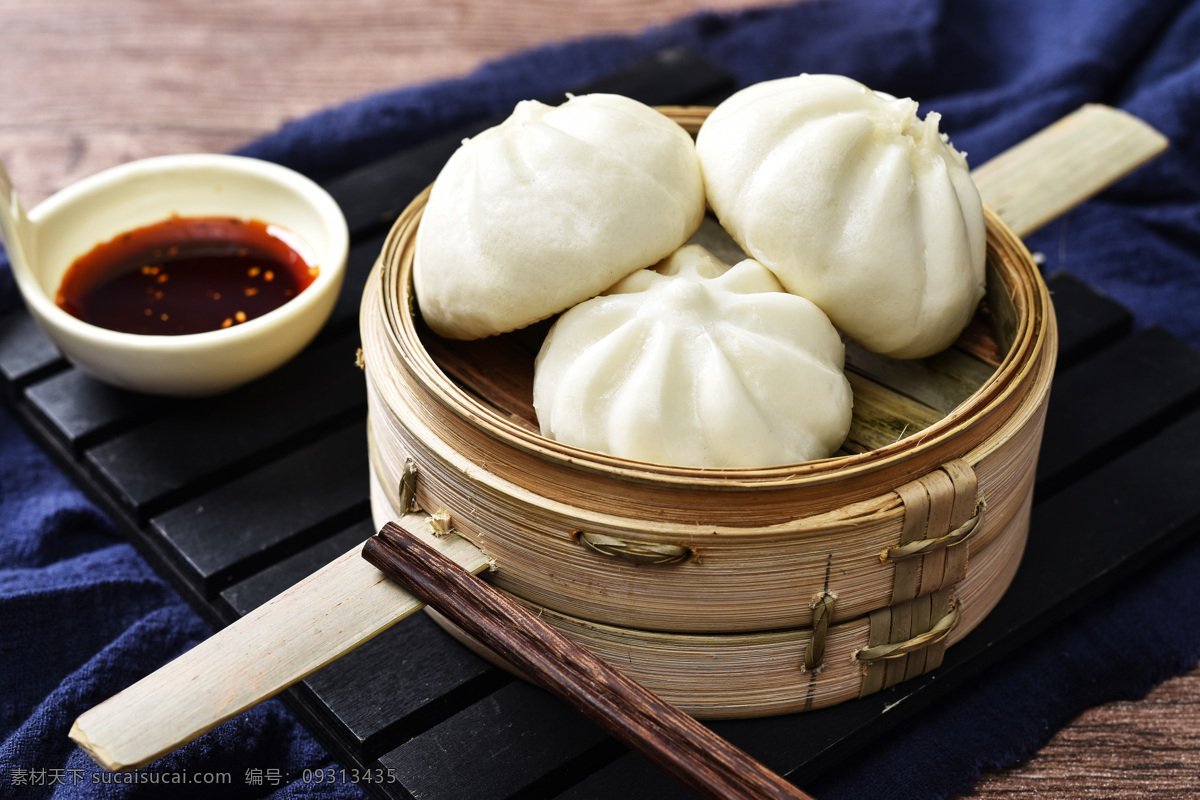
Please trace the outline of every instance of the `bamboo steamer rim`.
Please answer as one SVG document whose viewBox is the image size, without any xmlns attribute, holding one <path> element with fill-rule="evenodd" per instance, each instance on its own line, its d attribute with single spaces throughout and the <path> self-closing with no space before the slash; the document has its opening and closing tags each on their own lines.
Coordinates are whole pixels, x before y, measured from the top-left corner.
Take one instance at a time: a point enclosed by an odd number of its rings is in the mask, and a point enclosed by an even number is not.
<svg viewBox="0 0 1200 800">
<path fill-rule="evenodd" d="M 886 446 L 858 454 L 762 468 L 699 468 L 654 464 L 616 457 L 567 445 L 539 435 L 502 416 L 457 386 L 441 369 L 422 344 L 414 319 L 413 263 L 418 226 L 433 185 L 428 186 L 398 217 L 382 247 L 379 273 L 386 340 L 405 371 L 442 409 L 484 434 L 544 460 L 622 480 L 706 490 L 765 490 L 827 483 L 892 467 L 942 446 L 1005 404 L 1015 392 L 1021 392 L 1039 363 L 1051 323 L 1051 304 L 1047 287 L 1022 241 L 990 208 L 984 207 L 990 265 L 995 267 L 1011 299 L 1017 318 L 1014 340 L 993 375 L 946 417 L 917 434 Z M 712 109 L 708 107 L 658 107 L 660 111 L 694 135 Z M 992 259 L 993 252 L 1004 252 L 1014 257 Z"/>
</svg>

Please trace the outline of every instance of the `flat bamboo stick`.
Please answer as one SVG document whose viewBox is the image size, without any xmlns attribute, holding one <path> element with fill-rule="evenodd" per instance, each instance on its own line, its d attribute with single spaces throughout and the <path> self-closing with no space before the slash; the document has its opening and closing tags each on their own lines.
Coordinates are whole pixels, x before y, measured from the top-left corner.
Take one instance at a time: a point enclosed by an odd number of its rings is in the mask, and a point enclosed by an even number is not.
<svg viewBox="0 0 1200 800">
<path fill-rule="evenodd" d="M 361 544 L 150 675 L 78 717 L 69 736 L 99 764 L 110 771 L 141 767 L 275 694 L 361 644 L 425 605 L 362 559 Z M 489 559 L 475 546 L 456 536 L 438 539 L 428 532 L 423 537 L 427 544 L 476 575 L 489 567 Z M 423 514 L 405 517 L 408 529 L 429 531 Z"/>
<path fill-rule="evenodd" d="M 1168 144 L 1167 139 L 1147 124 L 1128 113 L 1104 105 L 1088 104 L 974 170 L 972 176 L 985 203 L 1002 218 L 1018 236 L 1023 237 L 1091 197 L 1164 150 Z"/>
</svg>

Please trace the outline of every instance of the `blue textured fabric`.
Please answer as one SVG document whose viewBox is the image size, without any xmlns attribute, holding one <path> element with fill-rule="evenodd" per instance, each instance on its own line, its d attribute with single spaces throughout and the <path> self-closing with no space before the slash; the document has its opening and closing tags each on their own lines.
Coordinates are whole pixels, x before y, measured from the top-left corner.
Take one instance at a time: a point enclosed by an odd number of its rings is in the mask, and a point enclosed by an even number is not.
<svg viewBox="0 0 1200 800">
<path fill-rule="evenodd" d="M 669 46 L 686 45 L 733 72 L 742 84 L 803 72 L 841 72 L 940 112 L 955 144 L 977 164 L 1088 101 L 1115 104 L 1151 122 L 1172 140 L 1170 153 L 1032 237 L 1029 245 L 1045 254 L 1047 270 L 1067 269 L 1133 309 L 1139 325 L 1158 324 L 1200 348 L 1200 61 L 1200 0 L 973 0 L 839 0 L 719 15 L 706 12 L 636 36 L 595 38 L 532 50 L 491 63 L 464 78 L 377 95 L 292 123 L 241 151 L 288 164 L 321 180 L 476 118 L 505 112 L 520 98 L 555 94 Z M 65 737 L 76 715 L 208 636 L 206 627 L 6 416 L 0 418 L 0 797 L 211 797 L 211 786 L 101 785 L 102 775 Z M 1126 591 L 1074 617 L 937 708 L 929 710 L 855 764 L 808 788 L 821 798 L 936 798 L 966 790 L 982 766 L 1004 766 L 1030 755 L 1077 712 L 1105 700 L 1136 696 L 1200 660 L 1200 542 L 1134 580 Z M 221 797 L 361 797 L 349 784 L 319 785 L 298 780 L 303 770 L 333 767 L 331 759 L 279 704 L 269 701 L 153 766 L 162 778 L 208 771 L 232 775 Z M 19 304 L 7 265 L 0 262 L 0 311 Z"/>
</svg>

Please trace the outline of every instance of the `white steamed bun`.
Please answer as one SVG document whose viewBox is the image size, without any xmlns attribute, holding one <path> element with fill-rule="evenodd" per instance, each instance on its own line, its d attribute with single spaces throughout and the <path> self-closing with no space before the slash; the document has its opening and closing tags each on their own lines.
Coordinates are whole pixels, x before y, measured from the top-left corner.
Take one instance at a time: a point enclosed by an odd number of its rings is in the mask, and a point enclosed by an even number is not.
<svg viewBox="0 0 1200 800">
<path fill-rule="evenodd" d="M 938 131 L 939 114 L 917 117 L 917 102 L 873 91 L 849 78 L 830 75 L 803 75 L 756 84 L 735 94 L 712 111 L 696 138 L 709 201 L 720 222 L 747 252 L 773 271 L 787 290 L 813 300 L 842 331 L 873 351 L 899 358 L 923 357 L 948 347 L 969 321 L 985 287 L 985 227 L 981 201 L 963 158 Z"/>
<path fill-rule="evenodd" d="M 414 265 L 415 289 L 424 319 L 435 332 L 452 338 L 475 339 L 524 327 L 594 296 L 634 271 L 653 265 L 685 242 L 701 223 L 705 208 L 702 177 L 692 138 L 675 122 L 644 104 L 616 95 L 594 94 L 574 97 L 557 108 L 534 101 L 521 101 L 507 120 L 469 140 L 450 158 L 436 181 L 419 226 Z"/>
<path fill-rule="evenodd" d="M 843 443 L 851 421 L 852 391 L 842 371 L 845 350 L 838 334 L 824 314 L 808 300 L 785 292 L 767 268 L 749 258 L 730 268 L 699 245 L 686 245 L 653 269 L 636 272 L 601 295 L 564 313 L 551 329 L 535 362 L 534 403 L 543 436 L 574 446 L 626 458 L 667 465 L 716 468 L 752 468 L 787 464 L 828 457 Z"/>
</svg>

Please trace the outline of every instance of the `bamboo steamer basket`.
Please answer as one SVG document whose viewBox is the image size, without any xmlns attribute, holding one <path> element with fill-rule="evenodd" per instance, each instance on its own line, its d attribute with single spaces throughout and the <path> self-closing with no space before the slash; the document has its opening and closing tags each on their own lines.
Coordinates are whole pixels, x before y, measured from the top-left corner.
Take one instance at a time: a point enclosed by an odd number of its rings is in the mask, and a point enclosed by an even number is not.
<svg viewBox="0 0 1200 800">
<path fill-rule="evenodd" d="M 360 318 L 367 383 L 372 512 L 378 526 L 417 507 L 431 514 L 434 527 L 460 534 L 487 552 L 498 566 L 491 581 L 578 642 L 601 654 L 646 686 L 698 717 L 747 717 L 821 707 L 883 688 L 938 666 L 944 648 L 961 638 L 991 610 L 1015 574 L 1027 535 L 1036 463 L 1056 355 L 1056 329 L 1048 292 L 1026 248 L 998 216 L 986 209 L 988 286 L 977 316 L 954 348 L 925 360 L 894 361 L 847 346 L 847 366 L 856 401 L 849 440 L 833 458 L 766 469 L 697 469 L 640 463 L 566 446 L 539 436 L 531 404 L 533 358 L 548 325 L 476 342 L 443 341 L 423 327 L 411 284 L 414 243 L 428 189 L 396 221 L 364 292 Z M 695 134 L 707 110 L 669 107 L 662 111 Z"/>
</svg>

